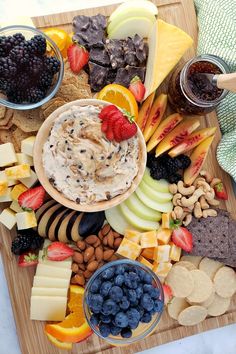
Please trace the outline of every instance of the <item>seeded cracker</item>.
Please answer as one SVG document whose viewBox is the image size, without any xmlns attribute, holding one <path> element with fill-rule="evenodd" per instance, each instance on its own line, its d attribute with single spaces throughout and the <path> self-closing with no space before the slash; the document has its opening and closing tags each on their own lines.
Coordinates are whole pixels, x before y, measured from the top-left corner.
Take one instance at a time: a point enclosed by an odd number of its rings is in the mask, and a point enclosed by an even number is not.
<svg viewBox="0 0 236 354">
<path fill-rule="evenodd" d="M 14 111 L 13 119 L 13 123 L 19 128 L 25 132 L 33 132 L 38 131 L 41 126 L 43 122 L 43 121 L 40 117 L 40 108 L 31 110 L 23 111 Z"/>
<path fill-rule="evenodd" d="M 66 102 L 66 101 L 59 97 L 55 97 L 57 98 L 54 98 L 41 107 L 41 110 L 40 115 L 42 118 L 43 119 L 47 119 L 48 116 L 58 108 L 65 104 Z"/>
<path fill-rule="evenodd" d="M 66 102 L 70 102 L 79 99 L 84 98 L 91 98 L 91 95 L 89 91 L 88 90 L 88 86 L 90 85 L 81 85 L 81 88 L 79 89 L 73 84 L 66 84 L 68 85 L 63 85 L 59 88 L 57 96 L 63 98 Z"/>
<path fill-rule="evenodd" d="M 166 280 L 166 284 L 168 284 L 171 288 L 174 296 L 182 298 L 186 297 L 191 294 L 192 290 L 193 290 L 194 284 L 193 278 L 190 272 L 185 268 L 180 266 L 173 267 L 172 268 L 168 274 Z"/>
<path fill-rule="evenodd" d="M 219 316 L 225 313 L 228 309 L 230 305 L 231 298 L 223 298 L 216 294 L 214 300 L 211 304 L 207 309 L 208 313 L 208 315 L 213 316 Z"/>
<path fill-rule="evenodd" d="M 190 326 L 198 324 L 203 321 L 204 321 L 207 315 L 207 309 L 201 306 L 190 306 L 182 311 L 179 315 L 178 317 L 178 321 L 181 325 L 186 326 Z"/>
<path fill-rule="evenodd" d="M 176 265 L 173 266 L 177 267 L 175 266 L 181 266 L 185 268 L 190 271 L 196 269 L 197 269 L 195 265 L 193 263 L 186 261 L 180 261 L 174 264 Z"/>
<path fill-rule="evenodd" d="M 212 293 L 213 288 L 213 284 L 210 278 L 203 271 L 199 270 L 192 270 L 191 272 L 190 270 L 191 276 L 192 276 L 194 281 L 194 285 L 193 289 L 191 293 L 187 298 L 187 302 L 188 301 L 196 303 L 200 303 L 205 301 L 209 298 Z"/>
<path fill-rule="evenodd" d="M 224 266 L 218 270 L 214 278 L 215 292 L 220 296 L 226 298 L 233 296 L 236 290 L 236 275 L 234 270 L 228 267 Z"/>
<path fill-rule="evenodd" d="M 206 257 L 202 259 L 199 265 L 199 269 L 206 273 L 210 278 L 212 280 L 213 280 L 216 273 L 223 265 L 223 264 L 217 261 L 215 261 Z"/>
<path fill-rule="evenodd" d="M 167 310 L 170 317 L 176 320 L 177 320 L 180 313 L 181 312 L 186 308 L 190 306 L 189 305 L 184 298 L 181 298 L 173 297 L 167 307 Z"/>
</svg>

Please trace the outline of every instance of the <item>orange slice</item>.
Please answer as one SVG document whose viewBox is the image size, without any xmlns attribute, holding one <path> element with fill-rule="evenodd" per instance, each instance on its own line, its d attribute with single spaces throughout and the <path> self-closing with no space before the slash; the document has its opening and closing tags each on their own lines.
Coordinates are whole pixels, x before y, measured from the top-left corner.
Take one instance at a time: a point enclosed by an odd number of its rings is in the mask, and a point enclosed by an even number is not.
<svg viewBox="0 0 236 354">
<path fill-rule="evenodd" d="M 61 349 L 70 350 L 72 350 L 72 343 L 66 342 L 62 342 L 58 340 L 54 337 L 48 333 L 46 331 L 45 333 L 50 342 L 57 347 Z"/>
<path fill-rule="evenodd" d="M 137 120 L 138 116 L 138 105 L 133 94 L 126 88 L 124 86 L 116 84 L 110 84 L 106 86 L 105 86 L 98 94 L 97 98 L 101 100 L 107 101 L 114 104 L 121 108 L 126 110 L 133 115 L 135 120 Z"/>
<path fill-rule="evenodd" d="M 83 300 L 84 288 L 76 285 L 71 285 L 70 288 L 69 294 L 69 298 L 68 307 L 70 312 L 77 312 L 81 314 L 83 317 Z"/>
<path fill-rule="evenodd" d="M 54 41 L 58 47 L 64 57 L 68 56 L 67 55 L 67 49 L 71 42 L 71 38 L 66 31 L 62 30 L 63 29 L 52 28 L 48 28 L 44 30 L 44 33 Z M 51 49 L 49 45 L 47 49 L 50 51 Z"/>
</svg>

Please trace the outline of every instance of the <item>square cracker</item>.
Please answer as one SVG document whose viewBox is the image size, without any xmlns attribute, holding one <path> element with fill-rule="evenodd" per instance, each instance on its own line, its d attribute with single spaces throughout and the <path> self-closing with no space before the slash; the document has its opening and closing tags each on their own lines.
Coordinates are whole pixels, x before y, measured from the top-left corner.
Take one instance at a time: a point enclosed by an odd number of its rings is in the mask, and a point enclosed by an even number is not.
<svg viewBox="0 0 236 354">
<path fill-rule="evenodd" d="M 15 125 L 8 130 L 4 130 L 0 129 L 0 143 L 6 143 L 11 142 L 14 146 L 16 152 L 20 152 L 20 143 L 15 144 L 13 137 L 13 133 L 16 128 Z"/>
<path fill-rule="evenodd" d="M 32 132 L 28 133 L 27 133 L 23 131 L 19 128 L 17 127 L 12 133 L 12 137 L 14 146 L 17 146 L 17 148 L 21 149 L 21 141 L 34 134 L 30 133 Z"/>
<path fill-rule="evenodd" d="M 79 89 L 73 84 L 67 84 L 61 86 L 58 91 L 58 97 L 59 97 L 63 98 L 66 102 L 70 102 L 78 99 L 85 98 L 91 98 L 91 95 L 90 86 L 86 84 L 84 85 L 81 84 Z"/>
<path fill-rule="evenodd" d="M 13 110 L 11 109 L 5 109 L 5 113 L 4 118 L 3 116 L 0 120 L 0 129 L 2 129 L 2 127 L 8 125 L 9 121 L 12 119 L 13 115 Z M 0 107 L 0 117 L 1 115 L 1 105 Z"/>
<path fill-rule="evenodd" d="M 59 97 L 55 97 L 41 107 L 40 115 L 42 119 L 45 119 L 53 112 L 58 108 L 65 104 L 66 102 L 65 100 Z"/>
<path fill-rule="evenodd" d="M 24 132 L 33 132 L 38 131 L 41 126 L 43 122 L 43 120 L 40 116 L 40 108 L 31 110 L 23 111 L 14 111 L 13 118 L 13 123 Z"/>
</svg>

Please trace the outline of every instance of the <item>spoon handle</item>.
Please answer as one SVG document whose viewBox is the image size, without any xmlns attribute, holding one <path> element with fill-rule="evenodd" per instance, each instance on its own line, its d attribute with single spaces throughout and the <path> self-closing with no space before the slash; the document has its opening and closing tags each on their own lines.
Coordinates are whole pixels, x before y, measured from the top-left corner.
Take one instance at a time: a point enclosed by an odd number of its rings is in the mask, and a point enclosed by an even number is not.
<svg viewBox="0 0 236 354">
<path fill-rule="evenodd" d="M 217 81 L 217 87 L 221 89 L 225 89 L 232 92 L 236 93 L 236 73 L 231 73 L 229 74 L 223 74 L 217 75 L 216 79 Z"/>
</svg>

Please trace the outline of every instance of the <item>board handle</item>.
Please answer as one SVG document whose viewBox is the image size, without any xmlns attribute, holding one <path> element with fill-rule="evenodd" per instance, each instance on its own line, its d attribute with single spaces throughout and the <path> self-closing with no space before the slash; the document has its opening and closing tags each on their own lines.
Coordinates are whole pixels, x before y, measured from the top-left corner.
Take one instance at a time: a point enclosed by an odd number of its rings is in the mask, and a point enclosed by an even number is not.
<svg viewBox="0 0 236 354">
<path fill-rule="evenodd" d="M 232 92 L 236 93 L 236 73 L 231 73 L 229 74 L 223 74 L 217 75 L 216 79 L 217 81 L 217 87 L 221 89 L 225 89 Z"/>
</svg>

